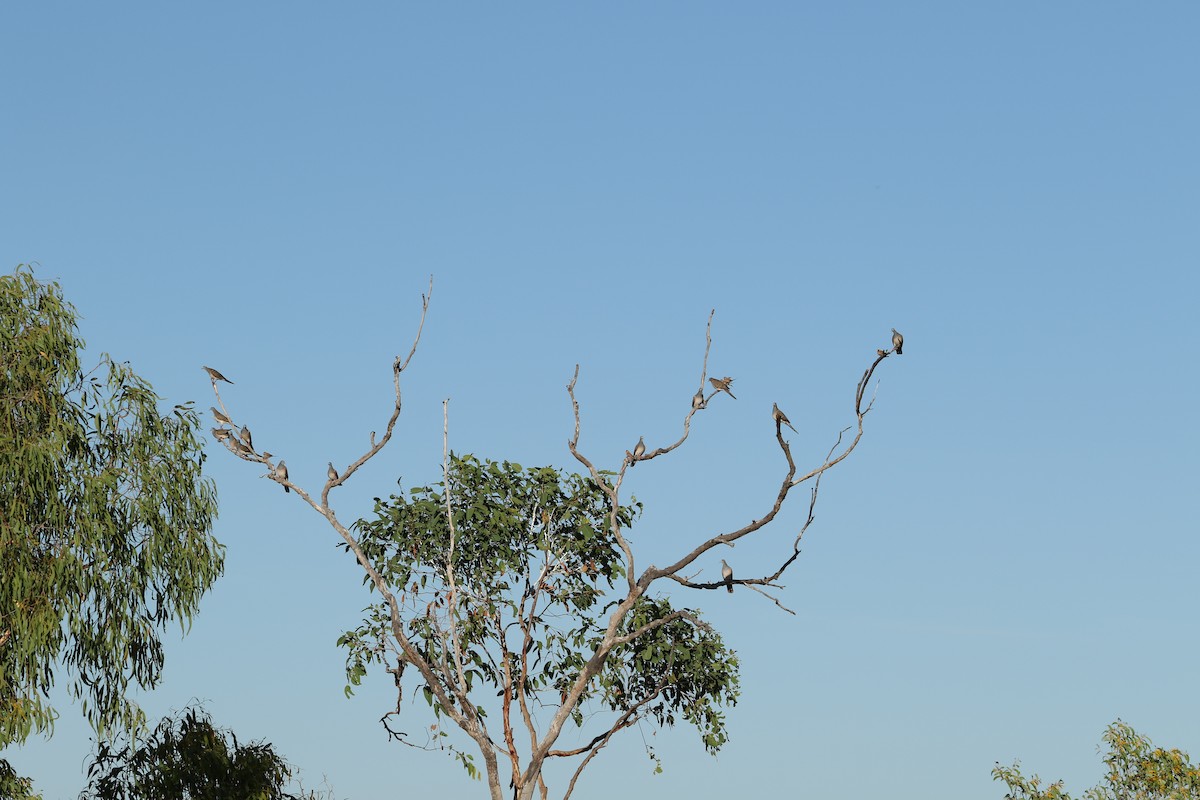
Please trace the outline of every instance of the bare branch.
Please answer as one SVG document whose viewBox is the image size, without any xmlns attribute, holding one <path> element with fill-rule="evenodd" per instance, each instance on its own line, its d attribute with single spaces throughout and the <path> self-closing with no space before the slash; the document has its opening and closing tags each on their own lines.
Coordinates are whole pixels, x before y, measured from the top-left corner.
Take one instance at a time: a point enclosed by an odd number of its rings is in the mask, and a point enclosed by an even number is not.
<svg viewBox="0 0 1200 800">
<path fill-rule="evenodd" d="M 343 484 L 352 475 L 378 453 L 390 441 L 402 407 L 402 397 L 400 385 L 400 375 L 408 366 L 415 354 L 420 340 L 432 296 L 433 280 L 431 275 L 428 293 L 422 295 L 422 310 L 418 328 L 409 354 L 403 360 L 399 355 L 395 358 L 392 366 L 395 401 L 393 410 L 386 425 L 383 437 L 377 441 L 374 430 L 370 434 L 370 446 L 366 452 L 353 462 L 342 472 L 338 481 L 327 484 L 322 494 L 321 505 L 327 506 L 328 492 L 334 486 Z"/>
</svg>

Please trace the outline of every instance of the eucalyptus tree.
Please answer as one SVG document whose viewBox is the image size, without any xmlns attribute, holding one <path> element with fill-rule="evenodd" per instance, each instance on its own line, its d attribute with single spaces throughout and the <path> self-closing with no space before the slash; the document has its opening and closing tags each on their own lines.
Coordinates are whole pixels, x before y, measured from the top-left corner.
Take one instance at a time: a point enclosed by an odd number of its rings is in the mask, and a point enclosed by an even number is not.
<svg viewBox="0 0 1200 800">
<path fill-rule="evenodd" d="M 13 274 L 0 277 L 0 747 L 22 742 L 34 732 L 51 731 L 56 712 L 48 700 L 57 664 L 66 667 L 66 685 L 88 722 L 100 733 L 135 730 L 144 724 L 143 714 L 127 693 L 132 684 L 148 690 L 159 682 L 164 661 L 159 632 L 172 621 L 186 626 L 197 611 L 199 600 L 222 571 L 223 549 L 210 534 L 216 511 L 215 489 L 201 474 L 204 457 L 197 430 L 201 421 L 189 405 L 176 405 L 163 415 L 151 385 L 128 366 L 102 354 L 96 367 L 84 372 L 76 312 L 57 283 L 39 283 L 29 267 L 19 266 Z"/>
<path fill-rule="evenodd" d="M 714 753 L 728 740 L 723 709 L 737 702 L 738 659 L 696 608 L 674 604 L 689 591 L 752 589 L 787 610 L 772 592 L 800 552 L 800 541 L 812 522 L 822 476 L 856 450 L 873 403 L 865 394 L 876 370 L 893 351 L 878 350 L 855 390 L 852 423 L 840 432 L 822 462 L 802 472 L 780 427 L 788 418 L 776 407 L 768 418 L 785 463 L 773 500 L 741 528 L 704 534 L 685 544 L 666 566 L 640 565 L 632 532 L 641 505 L 622 500 L 625 473 L 639 463 L 671 456 L 687 442 L 697 414 L 708 409 L 718 393 L 730 395 L 731 377 L 707 377 L 712 321 L 710 313 L 697 391 L 681 391 L 682 431 L 677 439 L 649 448 L 642 437 L 620 462 L 606 469 L 579 447 L 582 419 L 577 395 L 578 365 L 566 389 L 575 422 L 567 451 L 580 467 L 578 475 L 549 467 L 528 468 L 448 451 L 448 413 L 444 407 L 441 481 L 376 499 L 372 516 L 343 524 L 330 500 L 331 491 L 351 480 L 390 440 L 402 409 L 401 377 L 417 351 L 432 292 L 431 283 L 411 350 L 391 363 L 394 402 L 380 438 L 373 431 L 362 455 L 339 471 L 330 462 L 325 485 L 310 491 L 292 481 L 270 454 L 246 449 L 226 425 L 237 425 L 212 381 L 218 404 L 216 438 L 238 457 L 264 465 L 265 473 L 323 517 L 364 572 L 364 582 L 377 597 L 361 624 L 339 639 L 347 651 L 348 695 L 374 667 L 391 675 L 397 702 L 381 719 L 389 735 L 412 746 L 448 750 L 473 777 L 485 779 L 491 799 L 549 797 L 546 765 L 563 761 L 568 767 L 554 793 L 568 799 L 582 773 L 614 736 L 642 721 L 667 726 L 683 721 L 697 728 L 703 746 Z M 807 485 L 808 514 L 770 572 L 702 581 L 689 573 L 703 556 L 765 530 L 801 485 Z M 415 736 L 398 728 L 405 698 L 415 694 L 430 707 L 434 723 Z M 576 747 L 558 745 L 567 725 L 582 729 Z"/>
<path fill-rule="evenodd" d="M 1138 733 L 1128 724 L 1118 720 L 1108 726 L 1103 736 L 1108 749 L 1104 759 L 1106 769 L 1103 782 L 1083 793 L 1084 800 L 1193 800 L 1200 797 L 1200 765 L 1192 763 L 1188 754 L 1176 748 L 1168 749 L 1154 746 L 1149 738 Z M 1007 787 L 1006 800 L 1071 800 L 1071 795 L 1066 792 L 1062 780 L 1044 784 L 1037 774 L 1027 778 L 1021 772 L 1018 762 L 1009 767 L 998 765 L 993 769 L 993 779 L 1004 783 Z"/>
</svg>

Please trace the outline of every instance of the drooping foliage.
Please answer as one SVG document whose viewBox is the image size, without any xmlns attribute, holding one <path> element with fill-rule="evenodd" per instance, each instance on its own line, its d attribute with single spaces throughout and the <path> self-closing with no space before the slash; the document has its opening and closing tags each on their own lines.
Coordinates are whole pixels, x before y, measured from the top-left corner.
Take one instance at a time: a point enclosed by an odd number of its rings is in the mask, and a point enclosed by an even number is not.
<svg viewBox="0 0 1200 800">
<path fill-rule="evenodd" d="M 171 620 L 185 626 L 197 611 L 199 599 L 221 573 L 224 549 L 209 534 L 216 514 L 215 488 L 201 473 L 204 456 L 196 435 L 200 422 L 190 405 L 177 405 L 164 415 L 151 385 L 128 366 L 102 355 L 96 368 L 84 373 L 75 312 L 56 283 L 39 283 L 29 268 L 0 277 L 0 746 L 22 741 L 35 731 L 50 730 L 56 713 L 48 702 L 57 664 L 67 667 L 69 693 L 79 700 L 84 717 L 99 731 L 135 729 L 144 722 L 140 710 L 128 697 L 131 683 L 147 689 L 158 682 L 164 661 L 159 633 Z"/>
</svg>

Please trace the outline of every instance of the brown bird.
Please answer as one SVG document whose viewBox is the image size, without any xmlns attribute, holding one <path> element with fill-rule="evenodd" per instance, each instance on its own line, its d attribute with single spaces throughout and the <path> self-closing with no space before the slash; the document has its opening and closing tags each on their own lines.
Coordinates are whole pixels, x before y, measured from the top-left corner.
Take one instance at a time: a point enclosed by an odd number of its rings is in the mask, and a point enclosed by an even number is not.
<svg viewBox="0 0 1200 800">
<path fill-rule="evenodd" d="M 734 380 L 733 378 L 727 376 L 722 379 L 714 378 L 710 378 L 709 381 L 716 390 L 723 391 L 731 396 L 731 398 L 736 399 L 730 390 L 730 386 Z"/>
<path fill-rule="evenodd" d="M 253 447 L 251 433 L 249 427 L 242 427 L 239 434 L 241 441 L 253 452 Z"/>
<path fill-rule="evenodd" d="M 693 397 L 692 402 L 692 409 L 700 409 L 704 407 L 704 399 L 702 387 Z"/>
<path fill-rule="evenodd" d="M 733 593 L 733 571 L 723 558 L 722 561 L 722 577 L 727 589 L 727 593 Z"/>
<path fill-rule="evenodd" d="M 327 471 L 327 476 L 330 481 L 337 481 L 339 477 L 337 470 L 333 467 L 330 461 Z"/>
<path fill-rule="evenodd" d="M 645 452 L 646 448 L 643 439 L 645 437 L 639 437 L 639 441 L 635 447 L 632 455 L 634 463 L 635 462 L 641 459 Z"/>
<path fill-rule="evenodd" d="M 273 473 L 276 480 L 282 483 L 288 480 L 288 471 L 284 461 L 282 459 L 274 469 Z M 283 487 L 286 493 L 290 493 L 290 489 L 286 484 Z"/>
<path fill-rule="evenodd" d="M 902 354 L 902 349 L 904 338 L 895 328 L 892 328 L 892 342 L 894 350 L 898 355 Z"/>
<path fill-rule="evenodd" d="M 213 415 L 217 422 L 223 425 L 232 425 L 232 421 L 229 417 L 214 407 L 210 407 Z"/>
<path fill-rule="evenodd" d="M 773 403 L 772 416 L 776 423 L 778 429 L 781 424 L 785 424 L 794 431 L 798 433 L 784 412 L 783 412 L 778 408 L 777 404 Z"/>
<path fill-rule="evenodd" d="M 225 428 L 212 428 L 212 432 L 219 442 L 223 442 L 231 436 L 231 431 Z"/>
<path fill-rule="evenodd" d="M 235 383 L 228 379 L 220 372 L 207 366 L 203 366 L 203 368 L 208 374 L 214 384 L 218 381 L 223 381 L 231 384 Z"/>
<path fill-rule="evenodd" d="M 887 351 L 882 349 L 878 349 L 876 350 L 877 356 L 878 356 L 882 357 L 886 355 Z"/>
</svg>

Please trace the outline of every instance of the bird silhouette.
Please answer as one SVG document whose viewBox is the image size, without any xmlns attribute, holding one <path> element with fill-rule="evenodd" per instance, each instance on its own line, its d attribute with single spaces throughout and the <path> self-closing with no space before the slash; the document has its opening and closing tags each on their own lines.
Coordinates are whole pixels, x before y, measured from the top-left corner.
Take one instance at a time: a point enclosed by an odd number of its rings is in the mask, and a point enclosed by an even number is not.
<svg viewBox="0 0 1200 800">
<path fill-rule="evenodd" d="M 231 384 L 235 383 L 228 379 L 219 371 L 204 365 L 203 368 L 208 374 L 214 384 L 218 381 L 223 381 Z"/>
<path fill-rule="evenodd" d="M 892 342 L 894 350 L 898 355 L 902 354 L 902 349 L 904 338 L 895 328 L 892 328 Z"/>
<path fill-rule="evenodd" d="M 731 398 L 736 399 L 730 390 L 730 386 L 734 380 L 733 378 L 727 376 L 723 379 L 711 378 L 709 380 L 713 387 L 719 391 L 723 391 L 728 394 Z"/>
<path fill-rule="evenodd" d="M 795 432 L 798 432 L 791 423 L 785 413 L 778 408 L 777 404 L 773 403 L 772 415 L 778 429 L 781 424 L 785 424 Z"/>
</svg>

